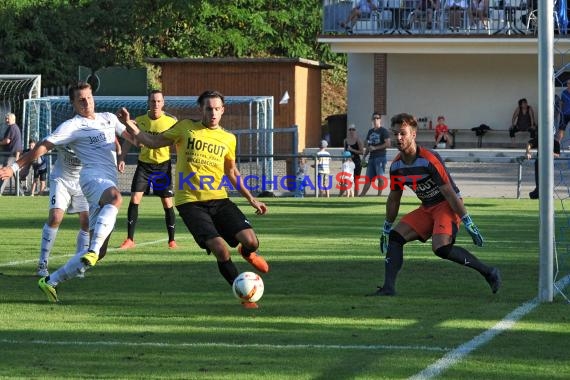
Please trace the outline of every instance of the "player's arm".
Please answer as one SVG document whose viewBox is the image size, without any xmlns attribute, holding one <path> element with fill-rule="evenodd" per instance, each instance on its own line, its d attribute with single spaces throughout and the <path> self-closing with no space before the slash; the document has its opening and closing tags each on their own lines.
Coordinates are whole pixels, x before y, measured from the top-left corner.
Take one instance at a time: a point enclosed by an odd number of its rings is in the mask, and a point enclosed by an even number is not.
<svg viewBox="0 0 570 380">
<path fill-rule="evenodd" d="M 237 189 L 243 197 L 247 199 L 251 206 L 256 209 L 256 214 L 261 215 L 266 214 L 268 210 L 266 205 L 262 202 L 258 201 L 249 191 L 246 186 L 242 181 L 240 173 L 235 164 L 235 160 L 230 159 L 226 159 L 224 163 L 224 173 L 229 180 L 233 187 Z"/>
<path fill-rule="evenodd" d="M 117 116 L 122 123 L 127 127 L 127 132 L 134 137 L 134 141 L 130 141 L 136 146 L 138 142 L 149 148 L 159 148 L 171 145 L 173 141 L 162 134 L 154 135 L 150 134 L 139 129 L 135 121 L 131 119 L 129 114 L 126 108 L 122 108 L 117 112 Z M 123 136 L 128 140 L 127 136 Z"/>
<path fill-rule="evenodd" d="M 20 156 L 17 161 L 10 166 L 4 167 L 0 169 L 0 179 L 4 180 L 8 179 L 14 175 L 18 171 L 22 168 L 26 166 L 30 165 L 39 158 L 54 148 L 54 144 L 48 141 L 44 140 L 35 145 L 33 149 Z"/>
<path fill-rule="evenodd" d="M 467 231 L 470 235 L 475 245 L 482 247 L 484 243 L 484 240 L 477 226 L 473 222 L 464 205 L 463 202 L 455 192 L 450 183 L 445 184 L 440 186 L 440 190 L 443 195 L 449 203 L 452 209 L 456 214 L 460 216 L 463 223 Z"/>
<path fill-rule="evenodd" d="M 119 170 L 124 169 L 126 158 L 130 150 L 130 149 L 133 145 L 129 140 L 125 139 L 120 147 L 120 153 L 118 156 L 118 160 Z"/>
<path fill-rule="evenodd" d="M 394 222 L 399 212 L 399 209 L 403 192 L 403 190 L 399 189 L 394 189 L 389 192 L 386 203 L 386 214 L 385 219 L 390 223 Z"/>
<path fill-rule="evenodd" d="M 447 183 L 440 186 L 440 190 L 442 194 L 448 202 L 455 213 L 461 217 L 468 213 L 461 199 L 453 189 L 450 183 Z"/>
</svg>

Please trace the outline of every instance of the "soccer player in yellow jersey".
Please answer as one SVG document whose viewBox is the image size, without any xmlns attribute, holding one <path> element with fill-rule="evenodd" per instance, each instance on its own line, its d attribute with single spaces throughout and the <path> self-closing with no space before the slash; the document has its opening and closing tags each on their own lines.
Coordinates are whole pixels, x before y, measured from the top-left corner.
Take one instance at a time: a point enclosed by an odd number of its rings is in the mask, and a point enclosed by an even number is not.
<svg viewBox="0 0 570 380">
<path fill-rule="evenodd" d="M 142 145 L 139 155 L 137 166 L 131 184 L 131 196 L 127 216 L 127 239 L 121 244 L 120 249 L 135 248 L 134 235 L 138 217 L 138 208 L 144 194 L 148 194 L 151 183 L 154 195 L 160 196 L 164 210 L 166 226 L 168 237 L 168 246 L 172 249 L 177 247 L 175 240 L 175 215 L 172 202 L 173 190 L 171 172 L 170 146 L 153 149 Z M 140 129 L 151 134 L 156 134 L 166 131 L 177 122 L 175 118 L 164 113 L 163 108 L 165 104 L 163 93 L 159 90 L 152 90 L 148 97 L 148 110 L 146 114 L 137 117 L 135 121 Z M 131 146 L 130 142 L 125 140 L 119 160 L 119 168 L 124 169 L 126 156 Z"/>
<path fill-rule="evenodd" d="M 254 198 L 240 178 L 235 162 L 236 136 L 221 127 L 219 123 L 224 112 L 224 96 L 216 91 L 206 91 L 199 96 L 198 102 L 202 115 L 201 121 L 182 120 L 166 131 L 155 135 L 142 131 L 130 117 L 128 111 L 122 107 L 118 114 L 119 118 L 133 134 L 138 142 L 150 148 L 157 148 L 175 144 L 177 152 L 176 174 L 178 179 L 174 200 L 180 216 L 200 247 L 215 255 L 220 273 L 231 286 L 234 280 L 239 275 L 237 268 L 233 262 L 227 245 L 237 248 L 241 255 L 254 267 L 261 272 L 266 273 L 270 270 L 267 262 L 256 252 L 259 246 L 259 241 L 250 223 L 238 207 L 229 199 L 226 188 L 236 188 L 249 202 L 259 216 L 267 213 L 266 205 Z M 257 308 L 257 304 L 250 302 L 243 302 L 244 308 Z"/>
</svg>

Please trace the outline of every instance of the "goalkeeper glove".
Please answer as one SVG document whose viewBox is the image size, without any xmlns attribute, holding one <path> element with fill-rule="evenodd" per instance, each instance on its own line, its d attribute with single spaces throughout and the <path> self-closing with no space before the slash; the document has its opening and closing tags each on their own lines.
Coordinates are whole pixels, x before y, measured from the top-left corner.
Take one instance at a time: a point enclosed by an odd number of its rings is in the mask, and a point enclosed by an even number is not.
<svg viewBox="0 0 570 380">
<path fill-rule="evenodd" d="M 471 235 L 473 242 L 476 246 L 482 247 L 484 242 L 484 240 L 478 228 L 474 223 L 471 218 L 469 214 L 465 214 L 461 219 L 468 233 Z"/>
<path fill-rule="evenodd" d="M 392 228 L 392 223 L 389 222 L 385 220 L 383 228 L 380 239 L 380 249 L 381 253 L 386 254 L 387 254 L 388 249 L 389 235 Z"/>
</svg>

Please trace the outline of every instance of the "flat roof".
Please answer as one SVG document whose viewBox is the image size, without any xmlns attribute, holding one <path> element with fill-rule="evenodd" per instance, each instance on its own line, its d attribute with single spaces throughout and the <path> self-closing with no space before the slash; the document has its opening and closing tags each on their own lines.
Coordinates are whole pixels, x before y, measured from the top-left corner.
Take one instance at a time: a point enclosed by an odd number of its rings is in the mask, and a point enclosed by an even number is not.
<svg viewBox="0 0 570 380">
<path fill-rule="evenodd" d="M 412 54 L 512 54 L 538 55 L 538 38 L 520 37 L 510 37 L 510 38 L 491 36 L 479 36 L 429 37 L 407 36 L 349 35 L 335 35 L 333 36 L 319 36 L 318 42 L 328 44 L 333 52 L 344 53 L 389 53 Z M 570 38 L 554 38 L 554 54 L 566 54 L 570 49 Z"/>
<path fill-rule="evenodd" d="M 222 57 L 220 58 L 146 58 L 145 61 L 149 63 L 154 63 L 158 64 L 165 63 L 213 63 L 222 64 L 231 63 L 235 64 L 250 63 L 286 63 L 299 64 L 307 66 L 313 66 L 322 69 L 331 69 L 333 66 L 322 62 L 301 58 L 272 57 L 266 58 L 249 58 L 227 57 Z"/>
</svg>

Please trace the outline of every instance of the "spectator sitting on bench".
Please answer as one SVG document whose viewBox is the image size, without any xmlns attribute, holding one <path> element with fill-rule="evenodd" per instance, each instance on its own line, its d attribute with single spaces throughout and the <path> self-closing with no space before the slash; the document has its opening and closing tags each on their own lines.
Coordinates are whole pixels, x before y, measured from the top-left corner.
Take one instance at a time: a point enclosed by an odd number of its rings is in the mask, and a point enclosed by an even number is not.
<svg viewBox="0 0 570 380">
<path fill-rule="evenodd" d="M 529 132 L 531 140 L 536 136 L 536 121 L 534 112 L 532 107 L 528 104 L 527 99 L 523 98 L 518 101 L 518 106 L 515 110 L 513 114 L 512 121 L 512 125 L 509 129 L 509 134 L 511 138 L 511 143 L 514 144 L 515 142 L 515 134 L 518 132 Z"/>
<path fill-rule="evenodd" d="M 450 147 L 453 148 L 453 138 L 450 133 L 448 127 L 445 123 L 445 119 L 444 116 L 438 116 L 437 121 L 435 128 L 435 144 L 433 148 L 436 149 L 440 143 L 446 143 L 446 147 Z"/>
<path fill-rule="evenodd" d="M 372 12 L 378 10 L 378 6 L 376 0 L 360 0 L 356 5 L 351 11 L 346 21 L 340 23 L 340 26 L 346 30 L 347 32 L 351 32 L 354 25 L 359 18 L 369 18 Z"/>
</svg>

